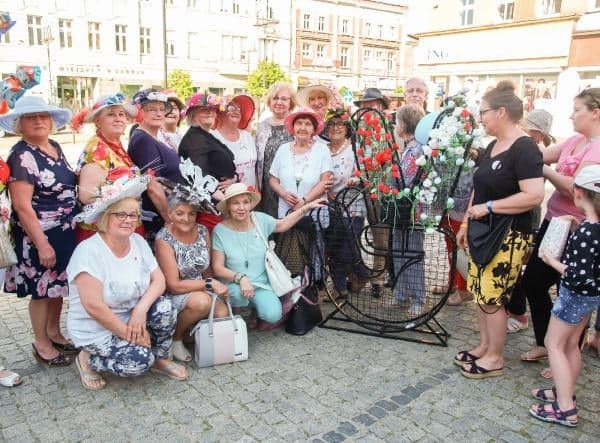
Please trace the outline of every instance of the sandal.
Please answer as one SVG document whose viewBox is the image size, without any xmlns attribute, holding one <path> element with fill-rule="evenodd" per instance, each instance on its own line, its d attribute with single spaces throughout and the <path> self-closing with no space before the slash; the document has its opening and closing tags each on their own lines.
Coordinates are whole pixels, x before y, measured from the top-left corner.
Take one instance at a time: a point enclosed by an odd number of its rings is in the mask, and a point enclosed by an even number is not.
<svg viewBox="0 0 600 443">
<path fill-rule="evenodd" d="M 79 353 L 80 349 L 70 342 L 65 344 L 61 343 L 55 342 L 51 340 L 53 346 L 59 351 L 66 355 L 72 355 L 77 354 Z"/>
<path fill-rule="evenodd" d="M 588 339 L 585 344 L 585 348 L 593 352 L 595 352 L 596 356 L 596 357 L 600 357 L 600 344 L 596 343 L 594 339 L 588 338 Z M 596 332 L 596 334 L 600 334 L 599 332 Z"/>
<path fill-rule="evenodd" d="M 476 356 L 465 349 L 464 351 L 462 351 L 458 352 L 454 358 L 454 364 L 455 364 L 462 367 L 465 363 L 470 363 L 480 358 L 480 357 Z"/>
<path fill-rule="evenodd" d="M 88 390 L 95 391 L 103 389 L 106 387 L 106 381 L 96 372 L 90 369 L 83 368 L 78 355 L 75 359 L 76 365 L 80 375 L 81 382 L 84 388 Z M 99 385 L 95 386 L 90 383 L 90 382 L 100 381 L 101 383 Z"/>
<path fill-rule="evenodd" d="M 151 366 L 150 370 L 151 372 L 160 374 L 165 375 L 171 378 L 180 381 L 186 381 L 188 377 L 187 370 L 185 376 L 176 375 L 176 369 L 183 367 L 171 361 L 162 367 Z"/>
<path fill-rule="evenodd" d="M 540 346 L 536 346 L 531 349 L 520 356 L 520 360 L 526 362 L 535 362 L 545 360 L 549 357 L 545 348 Z"/>
<path fill-rule="evenodd" d="M 551 403 L 556 401 L 557 395 L 555 386 L 551 387 L 553 388 L 547 389 L 543 389 L 543 388 L 532 390 L 532 396 L 536 399 L 546 403 Z M 553 397 L 551 399 L 547 394 L 547 392 L 551 392 Z M 573 401 L 576 402 L 576 397 L 577 396 L 573 395 Z"/>
<path fill-rule="evenodd" d="M 578 423 L 578 419 L 570 419 L 567 417 L 573 416 L 577 414 L 577 408 L 575 407 L 569 410 L 561 411 L 556 401 L 551 403 L 552 410 L 547 410 L 545 404 L 533 405 L 530 409 L 530 414 L 537 419 L 547 422 L 560 424 L 569 427 L 576 427 Z"/>
<path fill-rule="evenodd" d="M 18 373 L 9 370 L 3 367 L 0 367 L 0 373 L 5 372 L 8 374 L 0 377 L 0 385 L 6 387 L 15 387 L 20 385 L 23 381 Z"/>
<path fill-rule="evenodd" d="M 529 326 L 528 322 L 522 322 L 517 319 L 513 317 L 509 317 L 507 320 L 507 333 L 515 333 L 524 330 L 526 330 Z"/>
<path fill-rule="evenodd" d="M 34 357 L 40 362 L 50 367 L 61 367 L 70 365 L 72 362 L 72 358 L 59 351 L 59 355 L 57 357 L 50 359 L 46 359 L 40 355 L 35 346 L 32 342 L 33 353 Z"/>
<path fill-rule="evenodd" d="M 171 351 L 174 359 L 185 362 L 188 362 L 192 360 L 192 357 L 190 353 L 184 345 L 182 341 L 173 341 L 172 344 Z"/>
<path fill-rule="evenodd" d="M 540 376 L 546 379 L 552 379 L 553 377 L 552 371 L 550 367 L 547 367 L 540 371 Z"/>
<path fill-rule="evenodd" d="M 466 366 L 461 367 L 461 373 L 464 377 L 472 379 L 482 379 L 492 377 L 503 376 L 503 367 L 498 368 L 494 369 L 487 369 L 477 365 L 476 360 L 469 363 L 471 365 L 467 370 Z"/>
</svg>

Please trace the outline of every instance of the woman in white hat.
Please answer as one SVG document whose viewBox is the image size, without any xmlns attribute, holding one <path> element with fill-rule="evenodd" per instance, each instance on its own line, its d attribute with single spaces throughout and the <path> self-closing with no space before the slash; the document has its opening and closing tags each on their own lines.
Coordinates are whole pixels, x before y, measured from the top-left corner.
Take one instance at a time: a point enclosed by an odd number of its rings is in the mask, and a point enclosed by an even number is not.
<svg viewBox="0 0 600 443">
<path fill-rule="evenodd" d="M 331 90 L 327 86 L 318 84 L 310 85 L 302 89 L 298 93 L 298 99 L 301 106 L 309 108 L 319 115 L 323 119 L 328 109 L 334 105 L 335 98 Z"/>
<path fill-rule="evenodd" d="M 71 296 L 67 322 L 67 326 L 72 339 L 82 350 L 76 360 L 82 383 L 86 389 L 97 390 L 105 387 L 106 382 L 98 372 L 107 372 L 124 377 L 141 375 L 149 370 L 163 374 L 177 380 L 184 380 L 188 377 L 186 369 L 170 360 L 169 355 L 176 319 L 176 313 L 169 299 L 163 296 L 165 289 L 165 279 L 146 241 L 134 231 L 140 218 L 141 211 L 138 199 L 150 181 L 149 176 L 138 176 L 131 178 L 123 177 L 101 188 L 99 198 L 76 217 L 78 221 L 97 224 L 98 232 L 78 245 L 67 267 L 67 271 Z"/>
<path fill-rule="evenodd" d="M 40 97 L 26 96 L 18 100 L 12 113 L 0 117 L 0 126 L 7 131 L 20 135 L 23 139 L 13 146 L 7 160 L 11 173 L 8 186 L 13 208 L 11 216 L 11 234 L 18 260 L 17 264 L 6 270 L 5 292 L 17 293 L 18 298 L 30 295 L 29 311 L 34 335 L 33 354 L 39 361 L 49 366 L 64 366 L 72 363 L 69 354 L 78 352 L 60 331 L 61 299 L 69 294 L 65 269 L 75 247 L 75 238 L 72 221 L 76 208 L 75 188 L 76 176 L 67 161 L 59 144 L 49 138 L 56 129 L 65 126 L 71 115 L 70 111 L 46 104 Z"/>
<path fill-rule="evenodd" d="M 257 230 L 267 239 L 272 233 L 285 232 L 293 226 L 311 210 L 322 206 L 322 201 L 316 200 L 300 205 L 281 220 L 260 212 L 251 212 L 260 200 L 260 195 L 243 183 L 237 183 L 228 187 L 223 200 L 216 206 L 226 218 L 217 225 L 212 234 L 212 265 L 215 276 L 228 285 L 232 307 L 252 306 L 256 311 L 258 318 L 268 323 L 274 323 L 280 320 L 282 315 L 281 302 L 270 286 L 265 266 L 266 247 Z"/>
<path fill-rule="evenodd" d="M 137 108 L 125 102 L 125 97 L 120 91 L 113 95 L 104 96 L 97 100 L 84 118 L 84 122 L 94 124 L 96 128 L 96 133 L 87 143 L 79 158 L 76 170 L 78 174 L 78 200 L 83 204 L 88 204 L 94 201 L 101 184 L 108 180 L 112 181 L 124 175 L 132 175 L 137 169 L 121 142 L 121 137 L 124 132 L 129 121 L 137 115 Z M 93 235 L 96 230 L 93 226 L 79 223 L 76 229 L 77 241 L 79 242 Z"/>
</svg>

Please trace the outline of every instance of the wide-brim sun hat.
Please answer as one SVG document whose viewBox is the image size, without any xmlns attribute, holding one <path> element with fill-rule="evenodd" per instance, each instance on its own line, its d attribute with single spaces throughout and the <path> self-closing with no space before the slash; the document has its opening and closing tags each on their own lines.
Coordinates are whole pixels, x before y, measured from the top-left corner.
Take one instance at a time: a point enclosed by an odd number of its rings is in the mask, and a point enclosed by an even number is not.
<svg viewBox="0 0 600 443">
<path fill-rule="evenodd" d="M 246 194 L 250 197 L 251 201 L 251 210 L 260 202 L 261 198 L 260 194 L 255 191 L 253 187 L 240 182 L 241 183 L 235 183 L 229 186 L 226 190 L 224 194 L 224 199 L 217 203 L 217 208 L 223 215 L 229 215 L 225 213 L 227 206 L 227 202 L 229 199 L 239 195 Z"/>
<path fill-rule="evenodd" d="M 382 92 L 377 88 L 367 88 L 362 98 L 353 102 L 358 107 L 362 107 L 362 103 L 369 101 L 377 100 L 383 105 L 384 109 L 388 109 L 390 104 L 390 99 L 382 94 Z"/>
<path fill-rule="evenodd" d="M 434 126 L 436 120 L 439 114 L 436 112 L 432 112 L 425 115 L 418 123 L 415 129 L 414 137 L 417 142 L 423 145 L 427 144 L 430 137 L 430 133 Z"/>
<path fill-rule="evenodd" d="M 288 132 L 292 135 L 294 134 L 294 128 L 293 130 L 295 120 L 302 117 L 308 117 L 314 119 L 317 125 L 315 129 L 315 134 L 321 134 L 325 126 L 325 123 L 323 119 L 320 115 L 309 108 L 304 107 L 297 110 L 291 113 L 286 117 L 284 121 L 284 125 Z"/>
<path fill-rule="evenodd" d="M 253 100 L 250 96 L 244 95 L 238 95 L 233 97 L 229 100 L 227 100 L 227 105 L 232 103 L 236 103 L 240 108 L 241 118 L 238 124 L 238 129 L 246 129 L 248 126 L 254 114 L 255 109 L 255 105 Z"/>
<path fill-rule="evenodd" d="M 298 92 L 297 97 L 299 102 L 301 106 L 305 107 L 309 107 L 309 98 L 312 93 L 316 91 L 322 92 L 326 95 L 328 104 L 334 99 L 333 93 L 331 91 L 327 86 L 318 84 L 310 85 L 305 87 Z"/>
<path fill-rule="evenodd" d="M 574 182 L 577 186 L 600 194 L 600 165 L 596 164 L 594 165 L 590 165 L 583 167 L 575 177 Z"/>
<path fill-rule="evenodd" d="M 14 108 L 10 113 L 0 116 L 0 128 L 11 133 L 15 133 L 14 128 L 15 121 L 23 115 L 41 113 L 46 113 L 50 115 L 57 129 L 64 127 L 70 120 L 72 114 L 70 110 L 47 104 L 42 98 L 34 96 L 24 96 L 17 101 Z"/>
<path fill-rule="evenodd" d="M 73 218 L 75 221 L 90 224 L 97 222 L 105 211 L 112 205 L 126 198 L 133 198 L 138 199 L 142 193 L 146 191 L 147 186 L 151 179 L 150 175 L 140 175 L 132 177 L 123 176 L 113 182 L 101 186 L 97 198 L 94 202 L 84 206 L 83 210 Z"/>
<path fill-rule="evenodd" d="M 126 102 L 124 95 L 120 92 L 115 93 L 117 94 L 111 95 L 106 95 L 101 97 L 95 102 L 90 111 L 87 115 L 84 120 L 85 122 L 89 122 L 93 121 L 94 117 L 98 115 L 103 109 L 114 106 L 121 106 L 125 112 L 130 118 L 134 118 L 138 112 L 136 107 Z"/>
</svg>

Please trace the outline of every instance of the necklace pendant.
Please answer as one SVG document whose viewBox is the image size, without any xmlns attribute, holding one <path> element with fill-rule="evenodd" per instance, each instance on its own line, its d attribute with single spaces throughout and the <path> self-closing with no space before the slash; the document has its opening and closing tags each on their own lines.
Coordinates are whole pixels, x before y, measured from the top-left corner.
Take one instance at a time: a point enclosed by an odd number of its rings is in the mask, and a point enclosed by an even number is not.
<svg viewBox="0 0 600 443">
<path fill-rule="evenodd" d="M 249 261 L 247 260 L 245 260 L 245 268 L 248 269 L 249 263 Z"/>
</svg>

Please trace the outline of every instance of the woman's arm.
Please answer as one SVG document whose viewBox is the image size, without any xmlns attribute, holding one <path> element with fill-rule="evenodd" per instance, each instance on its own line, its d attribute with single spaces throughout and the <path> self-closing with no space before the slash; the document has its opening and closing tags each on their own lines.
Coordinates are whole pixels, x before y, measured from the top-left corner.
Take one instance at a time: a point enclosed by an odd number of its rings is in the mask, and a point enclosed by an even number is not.
<svg viewBox="0 0 600 443">
<path fill-rule="evenodd" d="M 235 278 L 240 274 L 233 271 L 225 267 L 225 256 L 224 252 L 217 250 L 213 248 L 211 256 L 212 269 L 215 276 L 223 281 L 234 282 Z M 245 298 L 252 299 L 254 295 L 254 288 L 250 279 L 245 275 L 236 282 L 240 285 L 240 292 Z"/>
<path fill-rule="evenodd" d="M 95 200 L 100 185 L 106 181 L 107 171 L 96 163 L 88 163 L 81 168 L 78 179 L 77 196 L 79 201 L 83 204 L 87 204 L 91 203 Z"/>
<path fill-rule="evenodd" d="M 544 178 L 548 179 L 560 194 L 568 198 L 573 199 L 573 177 L 562 175 L 549 166 L 544 164 L 543 171 Z"/>
<path fill-rule="evenodd" d="M 168 204 L 166 195 L 164 189 L 157 180 L 152 179 L 149 183 L 147 189 L 148 195 L 150 199 L 156 208 L 158 212 L 161 217 L 165 222 L 169 220 L 168 211 Z"/>
<path fill-rule="evenodd" d="M 41 227 L 40 222 L 31 204 L 34 189 L 33 185 L 25 181 L 18 180 L 9 183 L 8 187 L 13 209 L 18 215 L 19 221 L 37 249 L 40 262 L 45 268 L 53 268 L 56 262 L 56 257 L 54 249 L 50 244 L 44 232 Z"/>
<path fill-rule="evenodd" d="M 543 156 L 543 160 L 544 164 L 549 165 L 558 162 L 562 148 L 562 145 L 554 144 L 546 148 L 541 151 Z"/>
<path fill-rule="evenodd" d="M 298 208 L 291 212 L 282 219 L 276 220 L 275 228 L 273 232 L 278 233 L 287 231 L 297 223 L 307 214 L 313 209 L 318 208 L 324 206 L 324 201 L 320 200 L 314 200 Z"/>
<path fill-rule="evenodd" d="M 271 175 L 269 179 L 269 184 L 274 192 L 281 198 L 287 202 L 290 206 L 294 207 L 301 199 L 295 194 L 286 190 L 281 184 L 279 178 L 275 177 L 276 176 Z"/>
<path fill-rule="evenodd" d="M 519 214 L 530 210 L 542 203 L 544 196 L 544 185 L 543 178 L 539 177 L 519 181 L 520 192 L 514 194 L 505 198 L 492 201 L 492 212 L 499 214 Z M 487 207 L 487 203 L 483 203 L 470 206 L 467 212 L 470 218 L 478 219 L 486 216 L 489 212 Z"/>
<path fill-rule="evenodd" d="M 324 195 L 331 180 L 333 174 L 329 171 L 321 173 L 319 182 L 306 194 L 303 198 L 305 202 L 310 202 L 316 199 L 320 198 Z"/>
<path fill-rule="evenodd" d="M 173 248 L 165 241 L 161 239 L 156 239 L 155 244 L 156 258 L 165 278 L 166 286 L 167 291 L 172 294 L 183 294 L 194 291 L 205 291 L 205 280 L 200 280 L 180 279 L 178 266 Z"/>
</svg>

